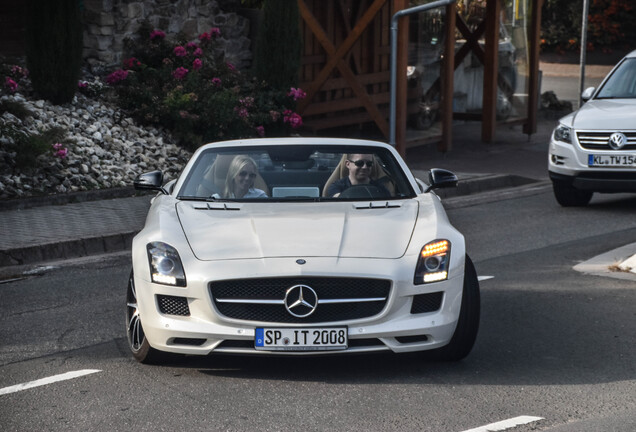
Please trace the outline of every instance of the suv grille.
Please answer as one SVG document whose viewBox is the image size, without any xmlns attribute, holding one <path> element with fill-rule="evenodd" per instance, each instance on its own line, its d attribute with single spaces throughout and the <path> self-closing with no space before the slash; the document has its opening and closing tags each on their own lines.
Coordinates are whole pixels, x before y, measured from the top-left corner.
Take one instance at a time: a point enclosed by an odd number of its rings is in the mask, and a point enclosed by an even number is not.
<svg viewBox="0 0 636 432">
<path fill-rule="evenodd" d="M 365 318 L 373 316 L 381 312 L 386 304 L 392 282 L 388 280 L 352 278 L 295 277 L 293 278 L 277 278 L 233 280 L 213 282 L 209 284 L 210 294 L 219 313 L 229 318 L 251 321 L 258 321 L 280 323 L 305 323 L 332 322 Z M 304 317 L 293 316 L 286 308 L 284 301 L 288 290 L 295 285 L 304 285 L 312 289 L 316 294 L 318 303 L 313 313 Z M 308 312 L 307 308 L 301 312 Z"/>
<path fill-rule="evenodd" d="M 577 138 L 582 148 L 593 150 L 608 150 L 615 151 L 609 145 L 609 138 L 614 132 L 582 132 L 577 132 Z M 636 149 L 636 132 L 622 132 L 627 138 L 627 144 L 620 150 L 632 150 Z"/>
</svg>

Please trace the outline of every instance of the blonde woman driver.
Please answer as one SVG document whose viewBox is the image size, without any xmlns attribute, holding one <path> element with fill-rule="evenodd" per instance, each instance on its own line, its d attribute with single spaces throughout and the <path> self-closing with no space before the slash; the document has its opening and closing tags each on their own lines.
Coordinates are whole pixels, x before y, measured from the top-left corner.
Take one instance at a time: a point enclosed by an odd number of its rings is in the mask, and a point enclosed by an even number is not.
<svg viewBox="0 0 636 432">
<path fill-rule="evenodd" d="M 237 155 L 232 161 L 229 166 L 225 184 L 224 197 L 240 199 L 247 198 L 267 198 L 266 193 L 262 190 L 254 187 L 254 181 L 257 176 L 257 165 L 253 159 L 245 155 Z"/>
</svg>

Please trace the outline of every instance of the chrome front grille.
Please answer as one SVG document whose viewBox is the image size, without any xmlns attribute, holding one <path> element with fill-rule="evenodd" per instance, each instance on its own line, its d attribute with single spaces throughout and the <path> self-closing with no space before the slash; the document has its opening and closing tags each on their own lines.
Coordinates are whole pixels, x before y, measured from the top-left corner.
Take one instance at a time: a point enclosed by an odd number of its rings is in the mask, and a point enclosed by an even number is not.
<svg viewBox="0 0 636 432">
<path fill-rule="evenodd" d="M 297 277 L 291 278 L 274 278 L 234 280 L 213 282 L 209 284 L 209 291 L 215 306 L 220 314 L 228 318 L 250 321 L 278 323 L 323 323 L 352 320 L 371 317 L 380 313 L 385 307 L 391 289 L 391 281 L 378 279 L 348 278 Z M 303 317 L 295 316 L 286 308 L 285 299 L 287 292 L 290 288 L 299 285 L 310 287 L 315 293 L 317 304 L 312 314 Z"/>
<path fill-rule="evenodd" d="M 579 131 L 577 134 L 577 138 L 582 148 L 592 150 L 603 150 L 616 151 L 609 146 L 609 140 L 614 131 L 600 132 Z M 636 150 L 636 132 L 622 132 L 627 138 L 627 144 L 620 150 Z"/>
</svg>

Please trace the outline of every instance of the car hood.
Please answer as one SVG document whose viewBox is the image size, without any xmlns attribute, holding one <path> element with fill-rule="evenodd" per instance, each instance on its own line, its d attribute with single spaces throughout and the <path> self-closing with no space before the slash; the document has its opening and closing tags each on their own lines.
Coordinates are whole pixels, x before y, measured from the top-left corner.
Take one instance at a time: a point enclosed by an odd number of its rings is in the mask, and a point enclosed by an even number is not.
<svg viewBox="0 0 636 432">
<path fill-rule="evenodd" d="M 184 233 L 195 256 L 201 260 L 216 260 L 285 257 L 399 258 L 404 254 L 410 241 L 418 214 L 418 202 L 410 201 L 383 203 L 336 202 L 332 203 L 231 203 L 202 203 L 182 202 L 177 205 L 177 213 Z"/>
<path fill-rule="evenodd" d="M 636 122 L 636 99 L 602 99 L 588 101 L 576 112 L 564 118 L 566 124 L 576 129 L 591 130 L 591 129 L 610 130 L 618 130 L 633 129 Z"/>
</svg>

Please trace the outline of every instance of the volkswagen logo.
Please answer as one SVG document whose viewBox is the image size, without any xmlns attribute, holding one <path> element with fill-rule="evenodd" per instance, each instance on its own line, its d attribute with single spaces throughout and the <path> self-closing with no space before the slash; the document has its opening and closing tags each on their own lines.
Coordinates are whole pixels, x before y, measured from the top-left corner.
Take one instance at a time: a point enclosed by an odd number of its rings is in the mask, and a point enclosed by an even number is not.
<svg viewBox="0 0 636 432">
<path fill-rule="evenodd" d="M 294 285 L 287 290 L 284 301 L 285 309 L 293 316 L 300 318 L 304 318 L 309 316 L 316 310 L 318 303 L 318 298 L 316 292 L 310 287 L 306 285 Z"/>
<path fill-rule="evenodd" d="M 609 139 L 608 143 L 611 148 L 615 150 L 619 150 L 623 148 L 625 146 L 627 142 L 627 138 L 623 133 L 617 132 L 611 135 Z"/>
</svg>

